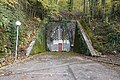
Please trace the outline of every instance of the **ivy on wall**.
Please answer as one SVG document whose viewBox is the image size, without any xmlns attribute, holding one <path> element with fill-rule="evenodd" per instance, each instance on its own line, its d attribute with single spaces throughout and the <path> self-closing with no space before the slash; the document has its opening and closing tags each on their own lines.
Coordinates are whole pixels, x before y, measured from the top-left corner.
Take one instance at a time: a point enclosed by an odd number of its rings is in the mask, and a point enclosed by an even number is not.
<svg viewBox="0 0 120 80">
<path fill-rule="evenodd" d="M 36 36 L 36 40 L 35 45 L 34 45 L 32 50 L 32 54 L 35 54 L 46 51 L 47 46 L 46 41 L 46 31 L 45 27 L 48 23 L 48 21 L 49 20 L 45 19 L 40 23 L 40 26 Z"/>
<path fill-rule="evenodd" d="M 80 28 L 81 26 L 76 23 L 75 35 L 74 46 L 73 51 L 79 53 L 87 55 L 90 55 L 90 52 L 86 43 L 81 32 L 80 33 Z"/>
<path fill-rule="evenodd" d="M 22 22 L 26 21 L 25 20 L 25 14 L 21 11 L 15 8 L 15 7 L 4 2 L 0 2 L 0 36 L 1 34 L 0 39 L 0 52 L 4 53 L 5 52 L 5 48 L 7 48 L 7 51 L 10 52 L 10 50 L 13 54 L 15 52 L 15 48 L 16 34 L 16 27 L 15 23 L 19 17 L 19 20 Z M 21 33 L 24 29 L 23 29 L 19 32 Z M 23 28 L 23 25 L 20 27 Z"/>
</svg>

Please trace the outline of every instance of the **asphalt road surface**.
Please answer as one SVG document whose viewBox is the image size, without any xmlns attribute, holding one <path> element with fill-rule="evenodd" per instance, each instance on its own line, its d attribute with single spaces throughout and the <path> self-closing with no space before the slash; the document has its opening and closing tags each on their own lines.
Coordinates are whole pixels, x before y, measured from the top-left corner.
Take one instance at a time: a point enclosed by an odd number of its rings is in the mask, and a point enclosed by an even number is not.
<svg viewBox="0 0 120 80">
<path fill-rule="evenodd" d="M 120 80 L 120 73 L 117 71 L 111 69 L 101 64 L 84 58 L 79 56 L 70 56 L 48 55 L 39 55 L 32 58 L 22 62 L 8 66 L 5 67 L 0 69 L 0 80 Z"/>
</svg>

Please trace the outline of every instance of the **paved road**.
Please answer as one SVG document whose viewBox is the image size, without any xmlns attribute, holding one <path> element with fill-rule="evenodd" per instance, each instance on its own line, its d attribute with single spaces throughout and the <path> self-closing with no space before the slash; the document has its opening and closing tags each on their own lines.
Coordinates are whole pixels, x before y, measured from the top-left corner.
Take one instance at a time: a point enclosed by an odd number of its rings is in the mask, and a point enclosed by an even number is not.
<svg viewBox="0 0 120 80">
<path fill-rule="evenodd" d="M 120 80 L 120 74 L 117 72 L 113 70 L 109 69 L 106 67 L 96 62 L 89 60 L 86 59 L 82 57 L 74 56 L 61 56 L 49 55 L 45 55 L 43 56 L 39 56 L 32 58 L 31 59 L 24 62 L 23 62 L 6 67 L 4 69 L 0 69 L 0 71 L 1 73 L 4 72 L 4 76 L 3 74 L 0 74 L 3 76 L 0 76 L 0 80 Z"/>
</svg>

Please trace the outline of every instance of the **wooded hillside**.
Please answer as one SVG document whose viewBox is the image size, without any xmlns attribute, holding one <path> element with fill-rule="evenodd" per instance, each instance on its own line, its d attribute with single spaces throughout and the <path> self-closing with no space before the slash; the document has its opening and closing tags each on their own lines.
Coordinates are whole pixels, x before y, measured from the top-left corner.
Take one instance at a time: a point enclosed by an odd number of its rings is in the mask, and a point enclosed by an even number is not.
<svg viewBox="0 0 120 80">
<path fill-rule="evenodd" d="M 120 0 L 0 0 L 0 53 L 1 55 L 5 55 L 5 53 L 9 53 L 11 54 L 15 52 L 16 29 L 15 21 L 20 20 L 22 24 L 20 28 L 19 43 L 19 51 L 22 49 L 26 49 L 40 27 L 41 23 L 41 21 L 46 19 L 46 18 L 63 19 L 76 20 L 80 20 L 82 25 L 87 26 L 87 32 L 89 35 L 93 43 L 94 48 L 103 53 L 120 53 Z"/>
</svg>

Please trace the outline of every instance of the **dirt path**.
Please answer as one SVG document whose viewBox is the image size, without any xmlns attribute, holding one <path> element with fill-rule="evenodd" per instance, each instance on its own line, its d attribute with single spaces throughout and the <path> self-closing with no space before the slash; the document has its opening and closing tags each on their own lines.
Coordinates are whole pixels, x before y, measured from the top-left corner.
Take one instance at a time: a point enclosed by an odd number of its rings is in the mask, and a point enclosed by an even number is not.
<svg viewBox="0 0 120 80">
<path fill-rule="evenodd" d="M 0 80 L 120 80 L 120 73 L 105 66 L 101 64 L 77 55 L 71 55 L 75 53 L 57 53 L 60 55 L 56 55 L 56 53 L 53 53 L 53 55 L 52 52 L 44 55 L 37 55 L 32 58 L 29 59 L 23 62 L 17 63 L 19 64 L 14 64 L 10 66 L 5 67 L 0 69 Z"/>
</svg>

